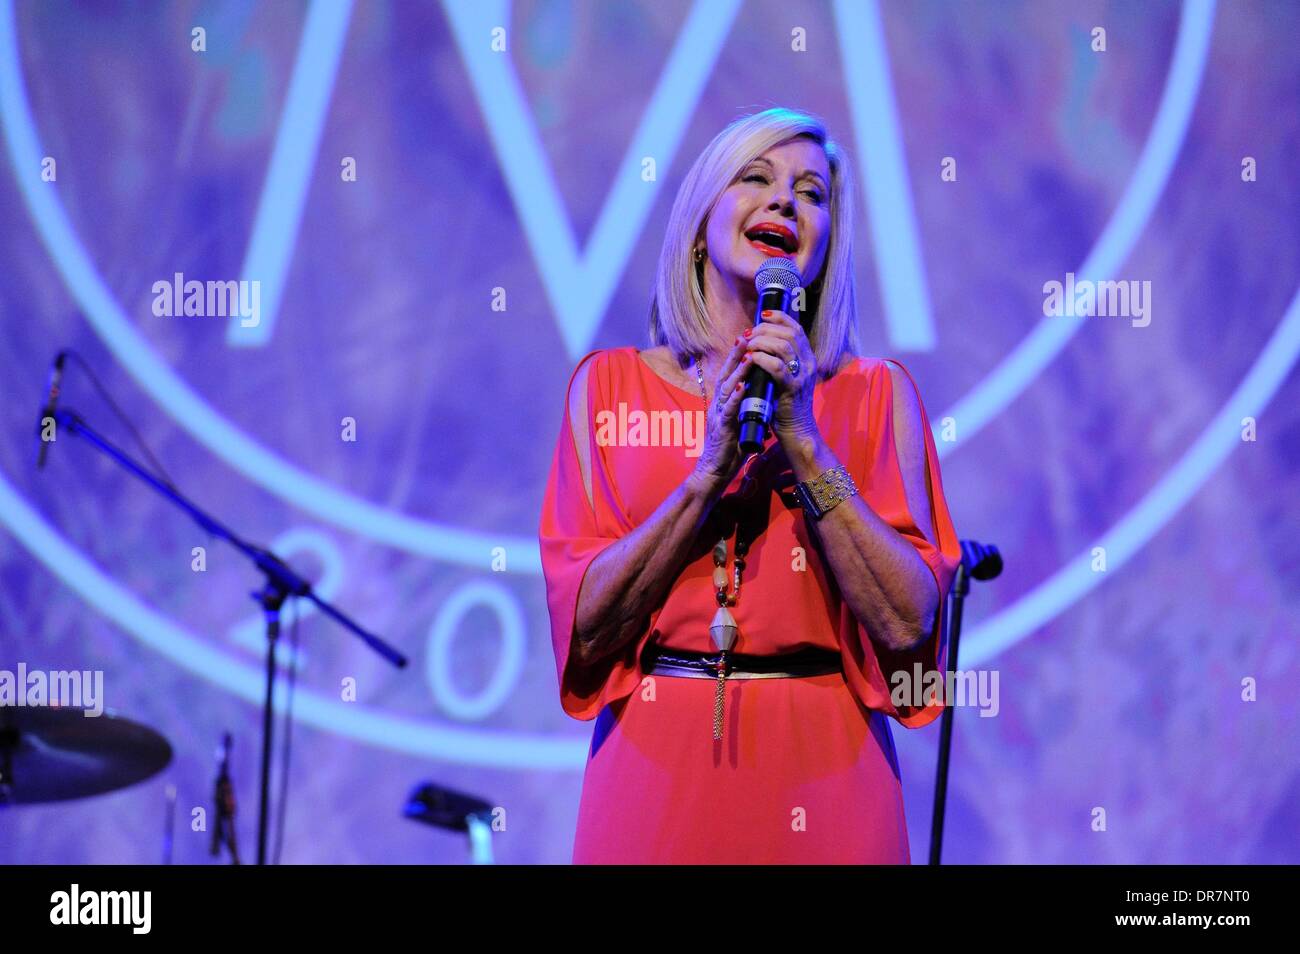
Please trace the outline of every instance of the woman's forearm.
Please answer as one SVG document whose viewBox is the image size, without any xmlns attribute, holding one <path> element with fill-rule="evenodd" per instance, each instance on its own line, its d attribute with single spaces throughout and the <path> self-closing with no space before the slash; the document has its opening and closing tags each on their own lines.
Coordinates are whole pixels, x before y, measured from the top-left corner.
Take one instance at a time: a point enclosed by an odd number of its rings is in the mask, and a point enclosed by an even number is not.
<svg viewBox="0 0 1300 954">
<path fill-rule="evenodd" d="M 913 546 L 869 507 L 859 494 L 838 504 L 817 523 L 816 532 L 845 602 L 872 637 L 886 648 L 897 651 L 915 647 L 931 634 L 940 602 L 934 574 Z M 806 481 L 840 463 L 831 450 L 819 440 L 800 453 L 792 455 L 791 462 L 796 480 Z"/>
<path fill-rule="evenodd" d="M 722 491 L 716 480 L 705 479 L 693 473 L 641 525 L 602 551 L 590 564 L 580 586 L 575 617 L 574 658 L 587 665 L 620 650 L 640 635 L 654 609 L 662 605 L 688 553 Z"/>
</svg>

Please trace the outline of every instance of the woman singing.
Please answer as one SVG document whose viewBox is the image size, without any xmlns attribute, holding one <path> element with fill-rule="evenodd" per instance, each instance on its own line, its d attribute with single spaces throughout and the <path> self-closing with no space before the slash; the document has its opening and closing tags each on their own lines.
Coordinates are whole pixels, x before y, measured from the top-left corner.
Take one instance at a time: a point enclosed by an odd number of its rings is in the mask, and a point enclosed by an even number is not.
<svg viewBox="0 0 1300 954">
<path fill-rule="evenodd" d="M 573 859 L 577 863 L 908 863 L 909 851 L 898 766 L 888 718 L 915 729 L 937 719 L 944 705 L 917 681 L 944 666 L 943 602 L 960 557 L 926 413 L 909 374 L 896 362 L 858 356 L 852 267 L 852 183 L 848 160 L 817 118 L 772 108 L 731 123 L 699 155 L 675 198 L 658 266 L 647 351 L 628 346 L 586 354 L 573 373 L 541 515 L 540 542 L 562 707 L 575 719 L 596 721 L 585 773 Z M 778 398 L 763 452 L 742 459 L 736 417 L 746 376 L 753 366 L 770 374 Z M 772 311 L 755 324 L 755 272 L 772 256 L 792 260 L 805 285 L 787 313 Z"/>
</svg>

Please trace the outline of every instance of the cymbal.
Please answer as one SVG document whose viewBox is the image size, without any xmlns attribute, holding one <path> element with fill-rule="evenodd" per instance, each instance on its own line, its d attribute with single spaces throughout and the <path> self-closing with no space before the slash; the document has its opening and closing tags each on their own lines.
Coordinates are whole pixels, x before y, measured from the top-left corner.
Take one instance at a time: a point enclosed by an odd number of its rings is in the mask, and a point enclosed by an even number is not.
<svg viewBox="0 0 1300 954">
<path fill-rule="evenodd" d="M 108 711 L 90 717 L 79 707 L 28 707 L 0 706 L 0 805 L 56 802 L 101 794 L 130 786 L 157 774 L 171 762 L 172 747 L 159 732 Z"/>
</svg>

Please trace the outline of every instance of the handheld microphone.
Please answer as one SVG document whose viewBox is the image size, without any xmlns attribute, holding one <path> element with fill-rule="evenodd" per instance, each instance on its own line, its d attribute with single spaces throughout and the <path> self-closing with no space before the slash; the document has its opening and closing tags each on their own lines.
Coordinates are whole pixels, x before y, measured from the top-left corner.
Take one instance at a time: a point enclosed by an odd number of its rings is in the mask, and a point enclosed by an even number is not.
<svg viewBox="0 0 1300 954">
<path fill-rule="evenodd" d="M 39 445 L 37 459 L 37 469 L 43 469 L 45 462 L 49 443 L 56 439 L 56 434 L 52 432 L 49 441 L 45 440 L 44 430 L 46 421 L 50 420 L 53 424 L 53 417 L 60 391 L 64 364 L 67 352 L 63 349 L 57 353 L 50 371 L 46 402 L 38 420 L 38 439 Z"/>
<path fill-rule="evenodd" d="M 771 418 L 775 408 L 774 383 L 770 375 L 760 367 L 754 365 L 746 375 L 744 391 L 738 414 L 739 424 L 739 447 L 745 455 L 760 452 L 767 440 Z M 762 323 L 761 313 L 766 310 L 788 312 L 792 295 L 803 283 L 796 265 L 786 258 L 773 257 L 767 259 L 758 269 L 755 276 L 755 286 L 758 293 L 754 322 L 755 327 Z"/>
</svg>

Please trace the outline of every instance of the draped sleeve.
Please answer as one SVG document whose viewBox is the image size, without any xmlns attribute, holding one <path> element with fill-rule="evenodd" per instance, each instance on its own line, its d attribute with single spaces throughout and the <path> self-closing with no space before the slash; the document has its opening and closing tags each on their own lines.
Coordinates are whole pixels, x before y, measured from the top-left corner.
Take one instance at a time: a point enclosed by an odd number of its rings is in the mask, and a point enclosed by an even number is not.
<svg viewBox="0 0 1300 954">
<path fill-rule="evenodd" d="M 960 546 L 943 492 L 936 447 L 920 391 L 916 388 L 924 447 L 925 488 L 935 542 L 921 532 L 908 503 L 895 435 L 892 375 L 885 359 L 873 371 L 869 391 L 865 439 L 856 443 L 851 471 L 867 504 L 914 547 L 933 575 L 940 605 L 930 637 L 910 651 L 896 652 L 877 644 L 845 603 L 841 631 L 854 637 L 840 641 L 847 682 L 856 696 L 866 707 L 884 712 L 908 728 L 920 728 L 939 718 L 944 707 L 943 695 L 934 696 L 931 689 L 946 671 L 947 648 L 944 633 L 946 597 L 960 560 Z M 915 388 L 915 383 L 904 365 L 895 361 Z M 902 672 L 908 679 L 900 684 L 893 678 Z M 918 672 L 921 684 L 914 691 Z"/>
<path fill-rule="evenodd" d="M 539 531 L 540 551 L 562 709 L 579 721 L 594 719 L 605 705 L 633 693 L 641 678 L 639 656 L 651 633 L 658 613 L 653 614 L 642 634 L 620 652 L 585 666 L 572 656 L 578 595 L 589 566 L 598 555 L 634 528 L 612 477 L 605 448 L 597 438 L 600 432 L 593 424 L 599 411 L 613 407 L 618 368 L 608 351 L 592 351 L 579 362 L 570 378 L 561 426 L 544 495 Z M 583 443 L 590 470 L 590 499 L 580 465 L 577 440 Z M 583 364 L 587 363 L 585 403 L 573 390 Z M 585 404 L 585 419 L 574 422 L 574 407 Z"/>
</svg>

